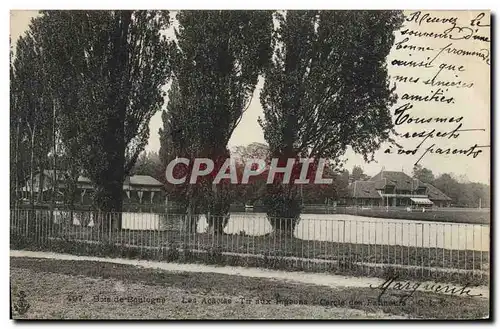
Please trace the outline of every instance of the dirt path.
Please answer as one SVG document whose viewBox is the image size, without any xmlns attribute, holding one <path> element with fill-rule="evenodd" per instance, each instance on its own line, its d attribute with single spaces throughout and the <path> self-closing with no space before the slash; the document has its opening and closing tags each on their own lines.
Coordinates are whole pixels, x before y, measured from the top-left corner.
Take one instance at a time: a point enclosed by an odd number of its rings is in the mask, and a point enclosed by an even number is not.
<svg viewBox="0 0 500 329">
<path fill-rule="evenodd" d="M 226 266 L 222 267 L 198 264 L 188 264 L 170 263 L 140 260 L 134 260 L 118 258 L 108 258 L 81 256 L 48 252 L 39 252 L 19 250 L 10 250 L 10 257 L 28 257 L 67 260 L 91 261 L 140 266 L 145 268 L 158 269 L 169 271 L 180 272 L 214 273 L 259 278 L 277 279 L 300 283 L 319 285 L 334 288 L 366 288 L 372 286 L 381 285 L 385 280 L 379 278 L 365 277 L 352 277 L 320 273 L 288 272 L 264 269 Z M 489 299 L 489 289 L 487 286 L 471 287 L 471 295 L 481 295 L 479 298 Z M 424 287 L 427 283 L 432 284 L 436 282 L 421 282 L 421 287 Z"/>
<path fill-rule="evenodd" d="M 281 279 L 189 271 L 173 271 L 102 261 L 53 259 L 49 258 L 10 257 L 12 305 L 18 305 L 23 291 L 31 306 L 29 314 L 19 315 L 34 318 L 181 318 L 268 319 L 357 319 L 361 318 L 450 319 L 483 319 L 489 315 L 489 301 L 482 298 L 462 297 L 417 291 L 409 295 L 407 291 L 390 288 L 382 294 L 379 287 L 332 287 Z"/>
<path fill-rule="evenodd" d="M 370 313 L 360 310 L 345 308 L 328 308 L 317 305 L 284 305 L 272 303 L 268 305 L 258 304 L 254 299 L 251 304 L 242 303 L 239 296 L 213 293 L 208 295 L 201 293 L 193 293 L 184 289 L 124 282 L 114 279 L 106 279 L 41 272 L 30 269 L 12 268 L 11 273 L 11 283 L 17 291 L 28 287 L 27 296 L 31 308 L 22 316 L 18 315 L 14 318 L 39 319 L 381 319 L 404 319 L 405 317 L 382 313 Z M 209 302 L 218 299 L 225 303 L 219 304 Z M 16 291 L 13 291 L 13 300 L 15 300 Z"/>
</svg>

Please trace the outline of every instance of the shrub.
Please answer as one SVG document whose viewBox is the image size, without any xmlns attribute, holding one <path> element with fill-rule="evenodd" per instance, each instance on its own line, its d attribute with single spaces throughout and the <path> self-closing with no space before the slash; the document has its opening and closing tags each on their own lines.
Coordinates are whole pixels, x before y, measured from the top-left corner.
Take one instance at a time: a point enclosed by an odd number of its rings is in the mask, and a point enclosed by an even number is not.
<svg viewBox="0 0 500 329">
<path fill-rule="evenodd" d="M 207 251 L 207 262 L 210 264 L 218 264 L 223 265 L 225 262 L 222 251 L 222 248 L 218 247 L 210 247 L 206 249 Z"/>
<path fill-rule="evenodd" d="M 244 259 L 240 257 L 236 256 L 228 256 L 227 258 L 226 256 L 226 261 L 227 265 L 232 266 L 241 266 L 242 263 L 244 263 Z"/>
<path fill-rule="evenodd" d="M 121 253 L 122 257 L 128 258 L 131 259 L 135 259 L 139 258 L 140 254 L 138 248 L 122 246 Z"/>
<path fill-rule="evenodd" d="M 171 242 L 168 247 L 167 251 L 167 255 L 166 257 L 168 261 L 174 261 L 179 260 L 180 256 L 180 254 L 179 249 L 178 249 L 176 244 Z"/>
<path fill-rule="evenodd" d="M 186 263 L 187 263 L 191 262 L 195 260 L 195 257 L 193 251 L 186 245 L 184 245 L 182 249 L 183 249 L 182 256 L 182 261 Z"/>
<path fill-rule="evenodd" d="M 273 228 L 274 232 L 281 232 L 278 234 L 291 234 L 294 230 L 295 226 L 300 219 L 301 207 L 300 201 L 298 199 L 285 197 L 284 193 L 279 186 L 268 186 L 268 192 L 264 198 L 264 203 L 267 210 L 267 217 L 270 223 Z"/>
<path fill-rule="evenodd" d="M 343 270 L 350 270 L 356 267 L 355 260 L 355 258 L 353 257 L 347 257 L 343 258 L 340 258 L 338 261 L 338 267 Z"/>
</svg>

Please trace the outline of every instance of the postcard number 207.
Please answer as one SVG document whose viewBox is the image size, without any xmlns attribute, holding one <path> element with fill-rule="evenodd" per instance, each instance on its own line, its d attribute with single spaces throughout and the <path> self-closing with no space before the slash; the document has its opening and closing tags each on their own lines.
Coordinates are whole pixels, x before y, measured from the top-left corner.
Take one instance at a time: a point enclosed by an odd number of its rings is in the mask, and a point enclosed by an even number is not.
<svg viewBox="0 0 500 329">
<path fill-rule="evenodd" d="M 73 302 L 81 302 L 83 297 L 82 295 L 68 295 L 67 298 L 68 301 Z"/>
</svg>

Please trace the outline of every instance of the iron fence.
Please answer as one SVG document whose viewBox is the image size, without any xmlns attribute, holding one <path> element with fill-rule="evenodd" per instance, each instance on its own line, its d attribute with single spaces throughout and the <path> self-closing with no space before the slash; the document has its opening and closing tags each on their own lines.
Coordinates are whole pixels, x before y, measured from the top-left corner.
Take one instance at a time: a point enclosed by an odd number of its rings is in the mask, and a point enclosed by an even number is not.
<svg viewBox="0 0 500 329">
<path fill-rule="evenodd" d="M 381 218 L 369 218 L 339 214 L 333 215 L 303 214 L 300 220 L 294 223 L 290 220 L 276 219 L 269 220 L 264 214 L 241 213 L 223 217 L 161 213 L 108 213 L 85 211 L 72 211 L 20 209 L 12 209 L 10 219 L 11 245 L 15 248 L 31 248 L 92 253 L 97 247 L 112 249 L 114 253 L 126 257 L 145 257 L 162 260 L 175 260 L 190 255 L 195 261 L 209 258 L 213 261 L 225 259 L 226 263 L 237 265 L 278 267 L 303 270 L 343 272 L 354 272 L 364 275 L 376 275 L 390 269 L 420 277 L 436 277 L 440 275 L 461 274 L 480 278 L 487 277 L 489 272 L 489 225 L 427 222 Z"/>
</svg>

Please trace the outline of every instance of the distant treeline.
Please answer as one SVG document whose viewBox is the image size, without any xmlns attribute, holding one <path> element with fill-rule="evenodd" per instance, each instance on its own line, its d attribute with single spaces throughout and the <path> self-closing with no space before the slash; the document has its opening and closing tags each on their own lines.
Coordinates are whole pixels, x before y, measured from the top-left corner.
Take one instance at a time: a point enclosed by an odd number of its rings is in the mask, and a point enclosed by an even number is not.
<svg viewBox="0 0 500 329">
<path fill-rule="evenodd" d="M 418 165 L 413 169 L 413 177 L 417 178 L 423 182 L 431 184 L 447 195 L 452 199 L 452 206 L 461 207 L 477 207 L 490 208 L 490 186 L 486 184 L 474 182 L 461 182 L 451 174 L 447 173 L 442 174 L 436 177 L 431 170 Z"/>
</svg>

